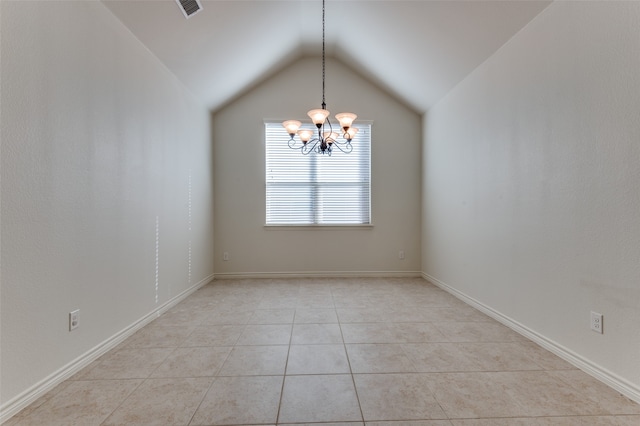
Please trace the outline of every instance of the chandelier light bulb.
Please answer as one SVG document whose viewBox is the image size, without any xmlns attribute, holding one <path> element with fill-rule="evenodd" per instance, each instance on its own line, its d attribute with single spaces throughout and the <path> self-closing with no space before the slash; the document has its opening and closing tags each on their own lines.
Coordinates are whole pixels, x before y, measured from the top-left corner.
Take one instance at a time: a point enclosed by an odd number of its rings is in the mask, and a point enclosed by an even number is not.
<svg viewBox="0 0 640 426">
<path fill-rule="evenodd" d="M 323 109 L 314 109 L 312 110 L 311 110 L 307 113 L 309 117 L 312 121 L 316 127 L 321 127 L 322 125 L 330 114 L 329 110 Z"/>
<path fill-rule="evenodd" d="M 345 112 L 343 113 L 336 114 L 335 118 L 339 121 L 340 125 L 346 134 L 347 131 L 351 126 L 353 122 L 357 117 L 357 115 L 352 113 Z"/>
<path fill-rule="evenodd" d="M 331 143 L 335 142 L 338 137 L 338 134 L 335 132 L 324 132 L 323 135 L 323 137 L 327 143 L 331 144 Z"/>
<path fill-rule="evenodd" d="M 296 120 L 287 120 L 282 123 L 283 127 L 284 127 L 292 139 L 300 127 L 301 126 L 301 122 Z"/>
<path fill-rule="evenodd" d="M 312 130 L 306 129 L 302 129 L 297 131 L 297 133 L 301 141 L 305 144 L 311 139 L 314 133 Z"/>
<path fill-rule="evenodd" d="M 359 130 L 358 128 L 354 127 L 350 127 L 345 133 L 343 137 L 348 141 L 350 142 L 355 136 Z"/>
</svg>

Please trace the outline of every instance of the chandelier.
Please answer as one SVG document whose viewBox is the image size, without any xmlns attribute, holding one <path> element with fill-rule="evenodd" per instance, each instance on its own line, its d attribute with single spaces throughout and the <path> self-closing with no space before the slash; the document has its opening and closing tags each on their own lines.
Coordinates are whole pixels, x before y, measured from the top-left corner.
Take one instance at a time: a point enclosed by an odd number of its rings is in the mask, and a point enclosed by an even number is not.
<svg viewBox="0 0 640 426">
<path fill-rule="evenodd" d="M 326 109 L 325 94 L 325 0 L 322 0 L 322 101 L 321 108 L 310 110 L 307 114 L 315 126 L 317 130 L 301 128 L 302 122 L 295 120 L 287 120 L 282 123 L 290 137 L 288 144 L 291 149 L 298 149 L 306 155 L 312 152 L 331 155 L 334 147 L 347 154 L 353 150 L 351 141 L 359 130 L 351 125 L 356 118 L 356 114 L 345 112 L 334 115 L 339 123 L 339 128 L 335 132 L 329 118 L 330 112 Z M 295 140 L 296 133 L 301 142 Z"/>
</svg>

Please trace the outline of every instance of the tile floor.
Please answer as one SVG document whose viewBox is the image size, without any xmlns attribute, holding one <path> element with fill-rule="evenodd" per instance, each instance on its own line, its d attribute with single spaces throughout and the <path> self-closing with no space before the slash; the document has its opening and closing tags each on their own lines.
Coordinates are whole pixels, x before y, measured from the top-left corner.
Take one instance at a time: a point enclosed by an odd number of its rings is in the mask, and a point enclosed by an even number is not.
<svg viewBox="0 0 640 426">
<path fill-rule="evenodd" d="M 337 279 L 231 280 L 217 281 L 203 288 L 14 417 L 6 425 L 224 425 L 333 423 L 380 426 L 413 426 L 640 425 L 640 406 L 531 342 L 422 279 Z"/>
</svg>

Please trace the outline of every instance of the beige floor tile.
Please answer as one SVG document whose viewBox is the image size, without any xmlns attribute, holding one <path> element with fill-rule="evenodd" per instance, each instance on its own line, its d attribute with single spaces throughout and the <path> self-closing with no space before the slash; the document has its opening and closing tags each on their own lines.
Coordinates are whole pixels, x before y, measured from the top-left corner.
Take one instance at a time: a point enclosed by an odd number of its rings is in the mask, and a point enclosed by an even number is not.
<svg viewBox="0 0 640 426">
<path fill-rule="evenodd" d="M 436 399 L 449 418 L 527 417 L 529 413 L 526 406 L 521 406 L 507 391 L 510 381 L 496 373 L 486 373 L 468 372 L 466 373 L 438 373 L 432 374 L 433 382 L 432 390 Z"/>
<path fill-rule="evenodd" d="M 401 343 L 415 343 L 438 342 L 446 341 L 446 339 L 442 333 L 431 323 L 395 323 L 389 325 L 390 330 L 396 342 Z"/>
<path fill-rule="evenodd" d="M 640 404 L 635 403 L 618 392 L 585 373 L 579 370 L 565 370 L 561 371 L 553 371 L 548 373 L 553 377 L 558 378 L 571 386 L 582 394 L 586 395 L 590 398 L 597 401 L 606 406 L 607 411 L 613 414 L 629 414 L 640 415 Z"/>
<path fill-rule="evenodd" d="M 183 343 L 183 347 L 211 346 L 233 346 L 238 340 L 245 328 L 243 325 L 203 325 L 196 328 Z"/>
<path fill-rule="evenodd" d="M 1 425 L 4 426 L 13 426 L 17 424 L 20 419 L 27 417 L 30 415 L 38 408 L 68 386 L 72 382 L 70 379 L 59 384 L 49 391 L 35 400 L 35 401 L 20 411 L 20 412 Z"/>
<path fill-rule="evenodd" d="M 74 376 L 74 380 L 99 380 L 144 378 L 148 378 L 155 370 L 174 350 L 174 348 L 124 348 L 119 350 L 110 352 L 102 357 L 86 369 Z"/>
<path fill-rule="evenodd" d="M 242 376 L 265 375 L 283 375 L 285 371 L 285 367 L 287 362 L 288 346 L 284 345 L 276 346 L 235 346 L 217 375 L 222 376 Z"/>
<path fill-rule="evenodd" d="M 208 314 L 205 310 L 199 309 L 185 309 L 176 310 L 175 308 L 165 313 L 153 321 L 150 325 L 163 327 L 164 326 L 187 326 L 194 327 L 202 322 L 206 318 Z"/>
<path fill-rule="evenodd" d="M 626 423 L 619 423 L 620 418 L 612 416 L 563 416 L 561 417 L 541 417 L 497 419 L 499 418 L 477 419 L 458 419 L 452 420 L 453 426 L 626 426 Z M 634 426 L 640 423 L 630 423 Z M 640 420 L 639 417 L 634 420 Z"/>
<path fill-rule="evenodd" d="M 356 374 L 354 378 L 360 403 L 365 421 L 402 420 L 446 419 L 447 417 L 438 403 L 434 398 L 430 389 L 430 378 L 423 374 Z"/>
<path fill-rule="evenodd" d="M 391 373 L 416 372 L 414 365 L 406 355 L 401 345 L 395 344 L 349 344 L 346 345 L 350 363 L 353 373 Z"/>
<path fill-rule="evenodd" d="M 495 322 L 495 320 L 487 315 L 472 307 L 468 305 L 463 304 L 459 304 L 454 307 L 449 308 L 445 308 L 453 312 L 455 316 L 455 321 L 461 321 L 484 322 Z"/>
<path fill-rule="evenodd" d="M 503 342 L 522 341 L 526 340 L 522 336 L 503 325 L 496 322 L 439 322 L 433 324 L 443 335 L 447 342 Z"/>
<path fill-rule="evenodd" d="M 250 319 L 248 324 L 289 324 L 293 323 L 294 313 L 295 315 L 295 309 L 272 309 L 268 310 L 255 310 L 252 317 Z"/>
<path fill-rule="evenodd" d="M 291 338 L 292 325 L 288 324 L 280 324 L 278 325 L 247 325 L 237 342 L 237 345 L 289 345 Z"/>
<path fill-rule="evenodd" d="M 451 372 L 474 371 L 481 371 L 480 366 L 461 348 L 461 344 L 457 343 L 423 343 L 419 344 L 406 344 L 401 346 L 408 357 L 412 362 L 417 372 Z"/>
<path fill-rule="evenodd" d="M 417 421 L 415 420 L 413 421 L 380 421 L 366 422 L 366 426 L 452 426 L 452 423 L 448 420 L 421 420 Z"/>
<path fill-rule="evenodd" d="M 141 384 L 143 380 L 96 380 L 94 381 L 77 381 L 71 383 L 29 415 L 21 419 L 19 426 L 86 426 L 99 425 Z"/>
<path fill-rule="evenodd" d="M 344 345 L 292 345 L 290 349 L 289 354 L 286 371 L 287 375 L 322 374 L 348 374 L 351 372 L 345 351 Z"/>
<path fill-rule="evenodd" d="M 438 320 L 429 309 L 421 309 L 416 307 L 408 306 L 402 304 L 386 315 L 389 322 L 398 323 L 418 323 L 433 322 Z"/>
<path fill-rule="evenodd" d="M 419 310 L 421 318 L 421 322 L 444 322 L 461 321 L 458 313 L 458 309 L 453 307 L 447 306 L 428 306 L 423 308 L 415 307 L 411 307 L 415 310 Z"/>
<path fill-rule="evenodd" d="M 340 327 L 338 324 L 294 324 L 293 329 L 292 339 L 291 341 L 292 345 L 323 344 L 339 344 L 343 343 L 342 335 Z"/>
<path fill-rule="evenodd" d="M 124 347 L 135 348 L 166 347 L 179 347 L 188 337 L 194 328 L 188 325 L 178 326 L 160 326 L 152 323 L 134 334 L 124 342 Z"/>
<path fill-rule="evenodd" d="M 276 296 L 271 298 L 266 298 L 259 303 L 258 309 L 294 309 L 298 306 L 299 298 L 296 296 L 282 297 Z"/>
<path fill-rule="evenodd" d="M 306 375 L 304 376 L 286 376 L 285 381 L 278 423 L 303 423 L 363 421 L 352 379 L 350 375 Z"/>
<path fill-rule="evenodd" d="M 507 372 L 489 373 L 505 384 L 507 394 L 525 408 L 527 416 L 564 416 L 587 415 L 603 415 L 612 414 L 606 406 L 598 400 L 590 397 L 586 393 L 579 391 L 548 372 L 542 371 L 534 372 Z"/>
<path fill-rule="evenodd" d="M 578 369 L 559 357 L 535 343 L 530 341 L 522 341 L 513 343 L 529 356 L 537 365 L 546 370 L 574 370 Z"/>
<path fill-rule="evenodd" d="M 379 343 L 398 343 L 398 337 L 393 333 L 388 324 L 384 323 L 368 323 L 364 324 L 358 323 L 349 323 L 347 324 L 341 324 L 341 327 L 345 343 L 350 343 L 354 344 L 361 343 L 368 343 L 372 344 Z"/>
<path fill-rule="evenodd" d="M 112 415 L 108 417 L 102 426 L 156 425 L 187 425 L 195 412 L 212 382 L 214 378 L 177 378 L 165 379 L 149 379 L 140 385 Z"/>
<path fill-rule="evenodd" d="M 479 370 L 488 371 L 504 371 L 541 370 L 540 366 L 534 362 L 527 352 L 523 351 L 518 344 L 509 342 L 497 342 L 493 343 L 462 343 L 457 346 L 462 351 L 478 365 L 481 366 Z"/>
<path fill-rule="evenodd" d="M 425 309 L 421 309 L 427 322 L 495 322 L 495 320 L 468 305 L 457 305 L 455 306 L 443 306 L 429 307 Z"/>
<path fill-rule="evenodd" d="M 321 423 L 290 423 L 286 425 L 290 426 L 365 426 L 365 422 L 325 422 Z"/>
<path fill-rule="evenodd" d="M 261 424 L 275 424 L 278 412 L 278 406 L 282 388 L 283 376 L 247 376 L 243 377 L 217 377 L 196 412 L 190 425 L 238 425 Z"/>
<path fill-rule="evenodd" d="M 154 371 L 151 377 L 156 378 L 183 377 L 181 378 L 196 377 L 214 377 L 227 358 L 231 350 L 231 347 L 188 347 L 186 348 L 178 348 L 168 356 L 164 362 Z"/>
<path fill-rule="evenodd" d="M 366 424 L 363 422 L 325 422 L 321 423 L 292 423 L 286 425 L 293 426 L 363 426 Z"/>
<path fill-rule="evenodd" d="M 335 309 L 319 308 L 297 308 L 296 310 L 294 323 L 313 323 L 317 324 L 324 323 L 338 323 L 338 318 Z"/>
<path fill-rule="evenodd" d="M 486 418 L 484 419 L 455 419 L 451 420 L 452 426 L 537 426 L 536 419 L 532 418 Z"/>
<path fill-rule="evenodd" d="M 380 312 L 380 314 L 384 316 L 386 321 L 391 321 L 396 310 L 406 306 L 403 301 L 387 296 L 374 297 L 370 295 L 365 300 L 367 308 L 371 310 L 376 310 Z"/>
<path fill-rule="evenodd" d="M 311 309 L 326 309 L 335 307 L 334 302 L 332 297 L 329 293 L 328 295 L 322 295 L 300 296 L 297 301 L 296 308 Z"/>
<path fill-rule="evenodd" d="M 27 415 L 21 414 L 23 413 L 19 413 L 2 423 L 2 426 L 19 426 L 19 422 Z"/>
<path fill-rule="evenodd" d="M 345 343 L 413 343 L 439 341 L 445 341 L 446 337 L 431 323 L 350 323 L 341 325 Z"/>
<path fill-rule="evenodd" d="M 219 310 L 214 310 L 204 317 L 201 324 L 206 325 L 246 325 L 253 315 L 253 310 L 248 310 L 244 311 L 231 309 Z"/>
<path fill-rule="evenodd" d="M 423 308 L 430 307 L 435 307 L 458 306 L 463 303 L 453 296 L 440 289 L 430 289 L 427 291 L 422 292 L 419 294 L 413 295 L 406 301 L 413 306 L 419 306 Z"/>
<path fill-rule="evenodd" d="M 367 300 L 366 296 L 361 296 L 356 294 L 352 294 L 352 291 L 333 290 L 333 298 L 334 304 L 336 308 L 366 308 L 370 307 L 371 303 Z M 364 291 L 363 294 L 367 294 Z"/>
<path fill-rule="evenodd" d="M 618 426 L 619 422 L 617 418 L 613 416 L 574 416 L 568 417 L 540 417 L 533 420 L 531 424 L 535 426 Z M 632 425 L 636 426 L 640 423 L 635 423 Z"/>
<path fill-rule="evenodd" d="M 623 415 L 625 416 L 616 416 L 615 419 L 616 423 L 614 424 L 617 426 L 635 426 L 640 425 L 640 415 L 636 416 L 629 416 Z"/>
<path fill-rule="evenodd" d="M 381 311 L 377 309 L 367 308 L 341 308 L 337 310 L 339 319 L 342 324 L 349 323 L 372 323 L 389 322 L 393 314 L 389 311 Z"/>
</svg>

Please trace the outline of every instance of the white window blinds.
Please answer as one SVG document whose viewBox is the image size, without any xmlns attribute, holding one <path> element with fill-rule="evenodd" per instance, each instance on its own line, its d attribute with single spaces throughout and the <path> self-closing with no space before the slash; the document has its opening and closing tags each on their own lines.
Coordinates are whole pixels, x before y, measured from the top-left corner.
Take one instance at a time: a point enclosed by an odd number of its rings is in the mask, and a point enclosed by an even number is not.
<svg viewBox="0 0 640 426">
<path fill-rule="evenodd" d="M 266 225 L 343 225 L 370 224 L 370 160 L 371 124 L 357 123 L 358 132 L 352 142 L 353 150 L 350 154 L 344 154 L 335 147 L 331 156 L 314 153 L 303 155 L 300 151 L 289 148 L 288 144 L 289 136 L 280 123 L 265 123 L 266 167 Z"/>
</svg>

